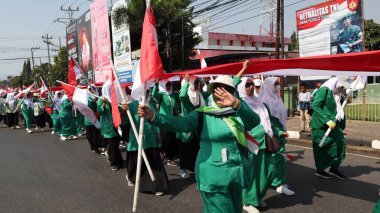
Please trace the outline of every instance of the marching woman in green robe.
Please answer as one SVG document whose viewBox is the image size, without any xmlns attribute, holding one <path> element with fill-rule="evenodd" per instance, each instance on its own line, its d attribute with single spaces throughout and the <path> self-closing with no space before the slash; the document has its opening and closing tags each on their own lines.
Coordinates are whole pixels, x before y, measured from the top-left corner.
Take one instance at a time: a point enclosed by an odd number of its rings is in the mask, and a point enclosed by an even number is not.
<svg viewBox="0 0 380 213">
<path fill-rule="evenodd" d="M 28 134 L 32 133 L 31 126 L 33 121 L 34 115 L 34 102 L 32 93 L 27 93 L 26 97 L 24 99 L 21 107 L 21 111 L 23 116 L 25 120 L 26 126 L 26 130 Z"/>
<path fill-rule="evenodd" d="M 221 75 L 208 85 L 208 90 L 214 94 L 209 99 L 208 106 L 201 107 L 190 113 L 184 116 L 178 117 L 170 116 L 152 112 L 148 107 L 140 106 L 138 112 L 140 117 L 145 117 L 148 121 L 157 126 L 171 131 L 182 132 L 192 132 L 197 130 L 200 137 L 200 149 L 197 158 L 195 171 L 197 183 L 197 187 L 201 192 L 202 199 L 204 204 L 204 212 L 220 213 L 224 212 L 235 213 L 243 211 L 242 190 L 247 187 L 251 183 L 252 155 L 247 148 L 248 147 L 245 135 L 245 129 L 252 129 L 260 123 L 258 115 L 251 110 L 245 103 L 240 101 L 233 96 L 235 89 L 233 81 L 229 76 Z"/>
<path fill-rule="evenodd" d="M 77 137 L 75 136 L 76 134 L 75 124 L 73 116 L 73 104 L 66 94 L 62 97 L 61 107 L 60 105 L 60 107 L 59 114 L 61 122 L 62 129 L 61 130 L 61 140 L 64 141 L 68 139 L 76 139 Z"/>
<path fill-rule="evenodd" d="M 144 122 L 143 148 L 145 153 L 152 170 L 154 176 L 156 180 L 152 181 L 145 165 L 145 163 L 142 163 L 141 167 L 140 188 L 140 192 L 150 192 L 154 193 L 158 196 L 164 195 L 162 194 L 169 189 L 169 184 L 167 174 L 160 155 L 160 144 L 158 139 L 160 132 L 159 128 L 153 125 L 148 122 Z M 129 140 L 127 148 L 127 169 L 128 185 L 133 186 L 135 182 L 138 156 L 138 145 L 133 129 L 130 129 L 129 136 Z M 134 100 L 128 106 L 132 115 L 133 122 L 134 122 L 138 132 L 140 127 L 140 118 L 137 114 L 139 103 L 138 101 Z M 147 107 L 154 112 L 159 112 L 159 105 L 157 101 L 150 96 L 150 92 L 149 89 L 146 93 L 147 97 Z M 124 110 L 126 110 L 126 105 L 123 105 Z M 128 117 L 125 121 L 129 123 Z"/>
<path fill-rule="evenodd" d="M 55 93 L 54 98 L 53 98 L 51 103 L 50 106 L 53 110 L 51 117 L 53 124 L 53 128 L 52 135 L 56 134 L 57 135 L 61 135 L 61 122 L 59 114 L 60 106 L 61 108 L 62 98 L 62 93 L 58 91 L 56 92 Z"/>
<path fill-rule="evenodd" d="M 200 79 L 195 76 L 186 75 L 184 79 L 183 79 L 181 91 L 179 95 L 179 98 L 181 102 L 181 112 L 182 116 L 186 115 L 193 111 L 197 108 L 206 105 L 205 101 L 210 94 L 209 92 L 200 92 Z M 180 147 L 180 174 L 182 178 L 189 178 L 188 170 L 189 171 L 195 172 L 195 163 L 196 159 L 199 149 L 199 143 L 200 139 L 198 134 L 195 130 L 194 132 L 177 133 L 177 137 L 181 140 Z"/>
<path fill-rule="evenodd" d="M 243 198 L 244 210 L 250 213 L 259 212 L 255 207 L 262 206 L 260 207 L 266 206 L 265 202 L 261 200 L 265 195 L 275 177 L 276 172 L 271 165 L 272 157 L 272 153 L 266 152 L 266 147 L 265 140 L 268 136 L 272 138 L 276 136 L 279 137 L 283 137 L 287 135 L 287 133 L 278 129 L 273 127 L 270 117 L 270 114 L 267 108 L 258 98 L 254 96 L 254 84 L 251 78 L 244 77 L 240 79 L 235 77 L 235 81 L 238 85 L 238 91 L 240 96 L 254 112 L 258 114 L 260 118 L 260 124 L 247 132 L 259 142 L 259 150 L 257 154 L 252 156 L 252 183 L 248 188 L 243 190 Z M 240 80 L 237 83 L 236 79 Z"/>
<path fill-rule="evenodd" d="M 271 120 L 273 127 L 281 131 L 286 132 L 286 128 L 287 112 L 283 101 L 279 95 L 281 88 L 279 84 L 278 77 L 269 77 L 265 79 L 259 92 L 259 99 L 268 107 L 271 114 Z M 272 182 L 272 186 L 275 187 L 277 192 L 286 195 L 290 196 L 295 195 L 295 192 L 289 189 L 289 187 L 286 183 L 286 167 L 285 160 L 284 156 L 285 152 L 286 137 L 276 137 L 280 145 L 280 148 L 278 152 L 272 154 L 272 167 L 275 168 L 274 177 Z"/>
<path fill-rule="evenodd" d="M 163 79 L 154 86 L 152 90 L 152 96 L 159 104 L 159 113 L 166 115 L 178 116 L 178 109 L 177 105 L 179 102 L 178 93 L 172 91 L 172 83 L 166 79 Z M 168 165 L 172 165 L 176 166 L 175 160 L 179 157 L 179 146 L 177 138 L 175 133 L 164 130 L 160 130 L 161 146 L 162 144 L 161 151 L 161 155 L 168 160 Z"/>
<path fill-rule="evenodd" d="M 347 82 L 339 80 L 337 77 L 333 77 L 323 84 L 315 95 L 312 105 L 314 112 L 311 121 L 313 149 L 315 163 L 317 171 L 315 174 L 320 177 L 327 178 L 334 176 L 340 179 L 347 179 L 338 169 L 345 158 L 345 150 L 346 144 L 343 132 L 345 128 L 346 123 L 343 110 L 340 103 L 340 93 L 344 92 L 344 88 L 350 88 Z M 321 148 L 318 146 L 329 127 L 332 130 Z M 328 174 L 324 169 L 330 168 Z M 338 119 L 336 119 L 337 113 L 338 115 Z"/>
<path fill-rule="evenodd" d="M 123 167 L 123 159 L 119 148 L 120 142 L 120 136 L 117 131 L 115 127 L 113 122 L 111 102 L 111 81 L 107 81 L 103 86 L 102 91 L 102 97 L 98 99 L 97 106 L 97 111 L 100 116 L 100 122 L 101 126 L 100 131 L 103 138 L 103 142 L 107 145 L 108 160 L 109 160 L 112 171 L 116 171 Z"/>
</svg>

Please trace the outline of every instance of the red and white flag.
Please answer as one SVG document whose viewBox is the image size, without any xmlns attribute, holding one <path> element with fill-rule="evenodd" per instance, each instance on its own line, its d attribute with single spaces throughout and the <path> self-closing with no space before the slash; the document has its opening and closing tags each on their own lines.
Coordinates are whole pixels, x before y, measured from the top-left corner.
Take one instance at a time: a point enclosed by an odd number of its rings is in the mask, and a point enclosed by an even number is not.
<svg viewBox="0 0 380 213">
<path fill-rule="evenodd" d="M 201 67 L 202 68 L 206 68 L 207 66 L 207 64 L 204 58 L 201 54 L 200 50 L 198 48 L 197 53 L 199 56 Z"/>
<path fill-rule="evenodd" d="M 295 156 L 293 155 L 280 153 L 285 159 L 287 161 L 292 161 L 296 160 L 297 156 Z"/>
<path fill-rule="evenodd" d="M 70 100 L 72 100 L 72 101 L 75 106 L 83 115 L 85 117 L 98 129 L 102 126 L 96 117 L 95 114 L 88 106 L 88 101 L 90 93 L 89 93 L 88 89 L 82 89 L 78 88 L 62 83 L 61 84 L 62 86 Z"/>
<path fill-rule="evenodd" d="M 253 153 L 257 155 L 260 146 L 256 139 L 249 134 L 247 131 L 246 134 L 245 132 L 248 148 L 248 150 Z"/>
<path fill-rule="evenodd" d="M 351 84 L 351 89 L 354 91 L 359 90 L 364 88 L 367 80 L 367 76 L 355 76 L 355 78 L 353 82 Z"/>
<path fill-rule="evenodd" d="M 46 85 L 42 79 L 41 78 L 41 83 L 40 94 L 42 97 L 43 93 L 44 93 L 48 91 L 48 89 Z"/>
<path fill-rule="evenodd" d="M 72 57 L 71 56 L 70 60 L 68 72 L 68 84 L 75 86 L 77 85 L 77 80 L 81 78 L 83 73 L 80 68 L 76 63 Z"/>
<path fill-rule="evenodd" d="M 145 92 L 142 84 L 147 84 L 146 87 L 147 88 L 154 85 L 154 81 L 155 81 L 162 77 L 163 73 L 163 68 L 162 64 L 158 50 L 158 46 L 156 26 L 153 10 L 152 8 L 146 10 L 144 19 L 141 46 L 140 62 L 139 63 L 136 72 L 134 82 L 132 89 L 132 97 L 135 99 L 139 99 L 143 96 Z"/>
<path fill-rule="evenodd" d="M 22 95 L 27 93 L 30 92 L 33 87 L 34 87 L 35 83 L 34 81 L 34 83 L 25 89 L 20 92 L 16 95 L 15 94 L 15 98 L 18 98 L 22 96 Z"/>
<path fill-rule="evenodd" d="M 113 121 L 115 127 L 118 127 L 121 123 L 121 117 L 118 105 L 118 100 L 115 85 L 115 77 L 114 72 L 112 72 L 111 83 L 111 105 Z"/>
</svg>

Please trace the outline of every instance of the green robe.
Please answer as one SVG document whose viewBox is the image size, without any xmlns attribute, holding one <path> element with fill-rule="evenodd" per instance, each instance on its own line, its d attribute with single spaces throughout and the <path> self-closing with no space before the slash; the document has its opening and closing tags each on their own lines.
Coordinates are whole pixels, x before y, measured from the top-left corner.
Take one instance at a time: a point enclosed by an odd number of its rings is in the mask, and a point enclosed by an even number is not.
<svg viewBox="0 0 380 213">
<path fill-rule="evenodd" d="M 67 137 L 76 135 L 76 131 L 75 124 L 72 113 L 72 108 L 73 106 L 72 101 L 71 101 L 68 99 L 64 99 L 61 104 L 59 112 L 59 115 L 61 123 L 61 134 L 63 137 Z"/>
<path fill-rule="evenodd" d="M 92 100 L 94 100 L 93 96 L 90 96 L 88 101 L 87 105 L 92 111 L 96 112 L 97 107 L 97 103 Z M 93 125 L 85 116 L 84 118 L 84 124 L 85 126 L 89 126 Z"/>
<path fill-rule="evenodd" d="M 200 131 L 200 149 L 197 158 L 195 168 L 195 172 L 197 183 L 197 188 L 201 191 L 204 204 L 205 204 L 204 212 L 211 212 L 225 210 L 232 212 L 242 212 L 242 189 L 248 187 L 251 182 L 251 173 L 252 167 L 251 154 L 243 153 L 238 145 L 237 140 L 226 123 L 222 120 L 222 116 L 219 116 L 203 113 L 202 129 Z M 194 111 L 182 117 L 167 116 L 159 114 L 155 114 L 154 124 L 169 131 L 180 132 L 192 132 L 198 130 L 200 122 L 198 112 Z M 245 128 L 252 129 L 260 123 L 258 115 L 251 110 L 244 102 L 241 102 L 241 107 L 233 116 L 244 125 Z M 226 149 L 227 157 L 226 161 L 222 161 L 222 151 Z"/>
<path fill-rule="evenodd" d="M 61 123 L 61 119 L 59 115 L 59 110 L 55 109 L 54 110 L 54 105 L 57 103 L 54 103 L 54 99 L 51 99 L 51 103 L 50 103 L 49 107 L 53 109 L 51 116 L 50 114 L 53 124 L 53 130 L 56 135 L 60 135 L 62 131 Z"/>
<path fill-rule="evenodd" d="M 273 128 L 273 129 L 280 133 L 276 135 L 276 137 L 280 145 L 280 149 L 276 153 L 272 153 L 272 158 L 273 168 L 275 168 L 275 171 L 273 171 L 274 176 L 271 185 L 274 187 L 278 187 L 285 184 L 286 182 L 286 172 L 285 174 L 286 167 L 286 163 L 285 159 L 282 154 L 285 154 L 286 150 L 285 149 L 285 145 L 287 141 L 285 137 L 280 137 L 281 133 L 285 131 L 285 129 L 278 118 L 271 116 L 271 121 Z"/>
<path fill-rule="evenodd" d="M 321 87 L 315 95 L 313 100 L 312 105 L 314 112 L 311 121 L 312 134 L 313 148 L 314 158 L 317 171 L 321 172 L 322 171 L 329 167 L 338 167 L 342 163 L 345 158 L 345 150 L 346 144 L 343 132 L 346 124 L 345 119 L 338 121 L 335 128 L 331 132 L 324 143 L 323 147 L 319 147 L 319 144 L 328 128 L 326 124 L 329 120 L 335 121 L 335 117 L 337 113 L 336 106 L 336 102 L 333 95 L 333 92 L 329 89 L 325 87 Z"/>
<path fill-rule="evenodd" d="M 194 106 L 190 101 L 190 99 L 188 95 L 188 91 L 189 89 L 190 83 L 185 83 L 182 87 L 179 95 L 179 99 L 181 103 L 181 112 L 182 116 L 190 113 L 195 110 L 195 109 L 200 106 Z M 190 141 L 192 140 L 195 133 L 196 132 L 180 132 L 182 133 L 177 133 L 176 137 L 185 143 Z M 207 105 L 207 99 L 210 95 L 210 93 L 206 92 L 201 92 L 202 95 Z"/>
<path fill-rule="evenodd" d="M 373 210 L 373 213 L 380 213 L 380 196 Z"/>
<path fill-rule="evenodd" d="M 177 104 L 179 103 L 179 94 L 175 92 L 173 92 L 170 96 L 168 95 L 164 92 L 159 91 L 158 85 L 157 84 L 153 87 L 151 96 L 155 98 L 158 102 L 160 107 L 159 109 L 159 113 L 166 115 L 171 115 L 178 116 L 179 112 L 178 114 Z"/>
<path fill-rule="evenodd" d="M 100 127 L 101 134 L 103 137 L 104 138 L 112 138 L 118 136 L 118 133 L 115 127 L 114 126 L 112 114 L 112 111 L 110 103 L 107 103 L 104 107 L 102 106 L 103 102 L 104 101 L 100 98 L 99 97 L 97 104 L 97 112 L 98 112 L 100 116 L 100 120 L 101 128 Z"/>
<path fill-rule="evenodd" d="M 84 117 L 80 111 L 76 109 L 76 117 L 74 113 L 74 118 L 75 126 L 76 134 L 80 134 L 83 130 L 85 125 L 84 122 Z"/>
<path fill-rule="evenodd" d="M 159 129 L 158 127 L 153 125 L 146 121 L 144 124 L 143 146 L 143 149 L 154 148 L 160 148 L 160 144 L 158 139 L 159 135 Z M 138 132 L 139 132 L 140 124 L 140 119 L 137 114 L 138 107 L 139 105 L 138 101 L 134 101 L 129 104 L 129 108 L 132 116 L 133 121 L 135 124 Z M 132 128 L 131 127 L 129 134 L 129 140 L 127 148 L 128 151 L 137 151 L 138 149 L 138 144 L 134 133 Z M 154 103 L 149 102 L 149 105 L 150 109 L 155 112 L 157 108 Z M 129 123 L 129 119 L 127 118 L 124 120 L 128 123 Z"/>
<path fill-rule="evenodd" d="M 23 102 L 21 106 L 21 112 L 23 116 L 24 120 L 25 118 L 26 127 L 27 129 L 31 129 L 32 124 L 34 116 L 34 112 L 33 107 L 29 107 L 28 109 L 26 104 L 23 99 L 22 102 L 23 100 Z M 34 103 L 34 100 L 33 101 Z"/>
</svg>

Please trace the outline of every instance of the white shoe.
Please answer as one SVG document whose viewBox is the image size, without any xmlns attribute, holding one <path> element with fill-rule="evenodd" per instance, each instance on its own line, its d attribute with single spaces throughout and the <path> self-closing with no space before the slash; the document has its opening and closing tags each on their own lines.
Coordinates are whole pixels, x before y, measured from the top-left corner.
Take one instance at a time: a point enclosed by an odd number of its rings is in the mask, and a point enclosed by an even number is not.
<svg viewBox="0 0 380 213">
<path fill-rule="evenodd" d="M 190 176 L 187 171 L 186 169 L 180 169 L 180 172 L 179 173 L 182 178 L 190 178 Z"/>
<path fill-rule="evenodd" d="M 37 125 L 36 130 L 38 130 L 39 129 Z"/>
<path fill-rule="evenodd" d="M 128 181 L 128 186 L 132 187 L 136 186 L 130 181 Z"/>
<path fill-rule="evenodd" d="M 249 213 L 259 213 L 260 211 L 256 208 L 254 206 L 250 205 L 251 206 L 243 206 L 243 210 L 244 210 Z"/>
<path fill-rule="evenodd" d="M 261 199 L 259 206 L 259 207 L 264 208 L 268 207 L 267 206 L 266 202 L 262 200 Z"/>
<path fill-rule="evenodd" d="M 27 133 L 29 133 L 29 134 L 33 132 L 29 129 L 26 129 Z"/>
<path fill-rule="evenodd" d="M 53 131 L 50 133 L 53 135 L 56 133 Z"/>
<path fill-rule="evenodd" d="M 62 135 L 60 139 L 63 141 L 67 140 L 67 138 L 63 136 Z"/>
<path fill-rule="evenodd" d="M 157 196 L 161 196 L 165 193 L 161 192 L 156 192 L 155 195 Z"/>
<path fill-rule="evenodd" d="M 20 126 L 16 125 L 15 129 L 16 127 L 16 129 L 20 129 Z"/>
<path fill-rule="evenodd" d="M 291 196 L 295 195 L 295 192 L 289 189 L 288 185 L 284 184 L 284 185 L 277 187 L 276 191 L 279 193 L 285 194 L 286 195 Z"/>
<path fill-rule="evenodd" d="M 44 131 L 44 128 L 39 129 L 42 131 Z"/>
</svg>

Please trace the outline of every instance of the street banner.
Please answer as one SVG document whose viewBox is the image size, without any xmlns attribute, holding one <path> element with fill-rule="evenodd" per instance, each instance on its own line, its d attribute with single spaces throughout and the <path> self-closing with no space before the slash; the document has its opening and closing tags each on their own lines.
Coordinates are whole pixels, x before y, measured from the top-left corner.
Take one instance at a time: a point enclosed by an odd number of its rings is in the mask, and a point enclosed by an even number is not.
<svg viewBox="0 0 380 213">
<path fill-rule="evenodd" d="M 113 50 L 114 62 L 115 70 L 118 76 L 118 78 L 121 84 L 128 83 L 132 82 L 132 63 L 131 52 L 130 35 L 129 24 L 123 24 L 117 28 L 114 24 L 112 20 L 111 22 L 112 30 Z M 112 6 L 112 10 L 111 17 L 113 17 L 115 11 L 119 8 L 124 7 L 126 8 L 127 6 L 126 0 L 120 0 Z"/>
<path fill-rule="evenodd" d="M 299 43 L 299 49 L 300 57 L 346 53 L 363 51 L 363 23 L 362 0 L 333 0 L 296 11 L 297 26 Z"/>
<path fill-rule="evenodd" d="M 362 0 L 333 0 L 296 11 L 296 16 L 299 45 L 299 57 L 347 53 L 363 51 L 363 21 Z M 328 75 L 326 76 L 301 76 L 301 80 L 312 80 L 327 79 L 332 77 Z"/>
<path fill-rule="evenodd" d="M 74 21 L 67 26 L 66 31 L 66 35 L 68 52 L 69 58 L 72 57 L 78 64 L 78 38 L 77 23 L 78 22 Z"/>
<path fill-rule="evenodd" d="M 95 0 L 91 5 L 90 11 L 91 13 L 91 21 L 92 43 L 93 67 L 95 74 L 95 82 L 105 82 L 107 75 L 110 79 L 112 71 L 111 66 L 109 59 L 111 55 L 111 51 L 110 34 L 108 13 L 107 4 L 107 0 Z"/>
<path fill-rule="evenodd" d="M 78 45 L 79 43 L 78 50 L 79 48 L 78 55 L 78 64 L 83 72 L 87 77 L 90 81 L 94 81 L 93 70 L 92 49 L 91 17 L 91 13 L 92 12 L 88 11 L 82 15 L 77 21 L 78 35 Z"/>
</svg>

